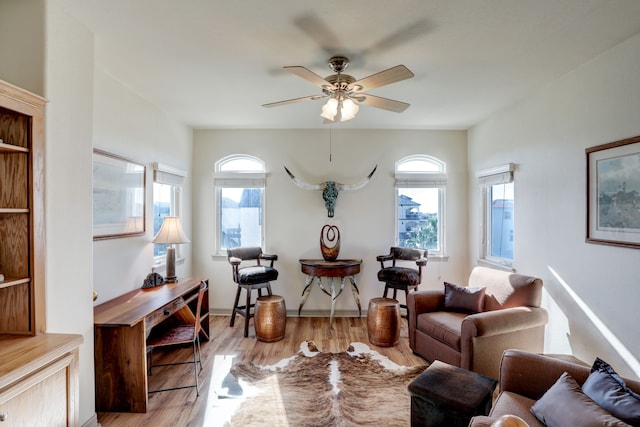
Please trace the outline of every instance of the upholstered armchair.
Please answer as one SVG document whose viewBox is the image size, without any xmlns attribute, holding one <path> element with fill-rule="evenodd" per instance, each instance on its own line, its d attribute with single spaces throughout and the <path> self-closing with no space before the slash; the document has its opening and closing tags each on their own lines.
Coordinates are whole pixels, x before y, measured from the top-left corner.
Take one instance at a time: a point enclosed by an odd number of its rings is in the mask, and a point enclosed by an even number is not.
<svg viewBox="0 0 640 427">
<path fill-rule="evenodd" d="M 395 247 L 391 247 L 389 254 L 380 255 L 376 258 L 380 263 L 381 267 L 377 275 L 379 281 L 385 283 L 383 297 L 387 297 L 389 289 L 393 289 L 393 298 L 397 300 L 397 291 L 400 290 L 404 292 L 406 298 L 410 291 L 417 289 L 421 282 L 422 278 L 422 271 L 428 262 L 420 250 L 407 248 Z M 408 261 L 415 261 L 415 267 L 410 265 Z M 406 304 L 400 304 L 400 307 L 407 309 Z"/>
<path fill-rule="evenodd" d="M 548 321 L 548 312 L 540 307 L 543 283 L 540 278 L 475 266 L 468 280 L 468 286 L 464 287 L 446 283 L 444 290 L 424 290 L 410 293 L 407 299 L 410 348 L 417 354 L 430 361 L 437 360 L 497 379 L 503 350 L 518 349 L 536 353 L 544 352 L 544 328 Z"/>
</svg>

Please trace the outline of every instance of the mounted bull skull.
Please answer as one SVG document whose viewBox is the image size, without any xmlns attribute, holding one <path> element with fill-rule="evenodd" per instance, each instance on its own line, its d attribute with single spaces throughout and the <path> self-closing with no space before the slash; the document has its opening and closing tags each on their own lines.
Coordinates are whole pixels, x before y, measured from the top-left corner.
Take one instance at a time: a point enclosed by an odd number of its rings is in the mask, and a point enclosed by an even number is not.
<svg viewBox="0 0 640 427">
<path fill-rule="evenodd" d="M 358 190 L 367 184 L 377 168 L 377 165 L 366 178 L 360 182 L 355 184 L 343 184 L 332 181 L 328 181 L 318 184 L 309 184 L 302 181 L 295 177 L 285 166 L 285 170 L 293 182 L 299 187 L 306 190 L 322 190 L 322 194 L 328 213 L 328 217 L 333 217 L 336 201 L 340 191 Z"/>
</svg>

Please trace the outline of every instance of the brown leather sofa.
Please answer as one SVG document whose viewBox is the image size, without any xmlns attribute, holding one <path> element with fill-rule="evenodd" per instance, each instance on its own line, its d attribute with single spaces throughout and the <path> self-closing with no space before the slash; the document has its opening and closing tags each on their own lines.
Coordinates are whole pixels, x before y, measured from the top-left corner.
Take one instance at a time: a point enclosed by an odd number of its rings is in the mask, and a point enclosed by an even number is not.
<svg viewBox="0 0 640 427">
<path fill-rule="evenodd" d="M 484 293 L 477 310 L 459 310 L 451 303 L 450 292 L 445 299 L 445 290 L 423 290 L 410 293 L 407 299 L 410 348 L 417 354 L 430 361 L 437 360 L 498 379 L 501 356 L 506 349 L 516 348 L 536 353 L 543 353 L 545 325 L 548 321 L 548 312 L 540 306 L 543 282 L 539 278 L 482 267 L 475 267 L 469 277 L 467 290 L 473 289 L 484 290 L 477 294 L 462 295 L 462 298 L 477 298 L 480 294 Z"/>
<path fill-rule="evenodd" d="M 502 415 L 515 415 L 521 418 L 532 427 L 545 427 L 531 412 L 531 408 L 556 382 L 565 371 L 582 387 L 591 371 L 591 367 L 581 363 L 556 356 L 535 354 L 519 350 L 509 350 L 504 353 L 501 364 L 499 383 L 499 394 L 488 416 L 476 416 L 470 421 L 469 427 L 488 427 Z M 590 418 L 586 421 L 567 420 L 565 425 L 583 426 L 587 423 L 598 425 L 606 425 L 594 419 L 588 408 L 583 411 L 572 410 L 570 404 L 563 402 L 557 395 L 554 399 L 557 406 L 568 415 L 575 417 L 584 416 Z M 627 388 L 640 394 L 640 381 L 622 378 Z M 604 394 L 608 396 L 619 395 L 620 393 Z"/>
</svg>

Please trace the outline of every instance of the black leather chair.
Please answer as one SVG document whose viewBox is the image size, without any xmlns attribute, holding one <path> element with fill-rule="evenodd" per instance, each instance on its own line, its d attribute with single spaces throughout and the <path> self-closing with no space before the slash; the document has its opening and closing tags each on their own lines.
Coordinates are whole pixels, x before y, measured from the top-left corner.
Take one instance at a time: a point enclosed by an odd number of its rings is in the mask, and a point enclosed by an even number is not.
<svg viewBox="0 0 640 427">
<path fill-rule="evenodd" d="M 233 269 L 233 280 L 237 285 L 237 289 L 230 323 L 230 327 L 234 326 L 236 315 L 245 316 L 244 337 L 248 337 L 249 321 L 254 315 L 252 309 L 256 306 L 251 301 L 251 295 L 253 290 L 258 290 L 258 296 L 262 296 L 263 289 L 267 289 L 268 295 L 272 295 L 270 282 L 276 280 L 278 276 L 278 272 L 274 267 L 274 262 L 278 259 L 277 255 L 273 255 L 263 254 L 261 247 L 240 247 L 227 250 L 227 258 Z M 240 296 L 243 289 L 246 291 L 246 298 L 244 304 L 240 305 Z"/>
<path fill-rule="evenodd" d="M 420 250 L 407 248 L 395 247 L 390 247 L 390 254 L 377 256 L 377 261 L 381 263 L 381 268 L 378 273 L 378 280 L 385 283 L 385 287 L 383 297 L 387 297 L 389 289 L 393 289 L 393 298 L 397 300 L 397 291 L 401 290 L 405 292 L 405 299 L 409 292 L 417 289 L 422 279 L 422 269 L 427 265 L 427 260 Z M 408 263 L 397 263 L 397 261 L 415 261 L 417 268 L 400 265 Z M 400 307 L 407 309 L 407 304 L 400 304 Z"/>
</svg>

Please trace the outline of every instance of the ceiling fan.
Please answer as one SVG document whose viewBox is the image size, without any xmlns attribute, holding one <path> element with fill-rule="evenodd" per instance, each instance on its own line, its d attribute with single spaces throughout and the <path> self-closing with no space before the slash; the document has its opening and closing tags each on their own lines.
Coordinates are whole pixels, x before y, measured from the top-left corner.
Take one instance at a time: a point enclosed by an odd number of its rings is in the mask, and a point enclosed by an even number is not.
<svg viewBox="0 0 640 427">
<path fill-rule="evenodd" d="M 303 66 L 285 66 L 284 69 L 308 81 L 322 89 L 322 94 L 308 96 L 264 104 L 263 107 L 274 107 L 304 101 L 329 98 L 327 102 L 323 107 L 321 115 L 326 123 L 349 120 L 353 118 L 359 109 L 359 104 L 365 105 L 399 113 L 408 108 L 410 104 L 365 93 L 365 91 L 411 78 L 415 75 L 404 65 L 398 65 L 358 80 L 351 76 L 343 73 L 349 66 L 349 59 L 344 56 L 332 56 L 328 63 L 329 67 L 335 74 L 323 78 Z"/>
</svg>

